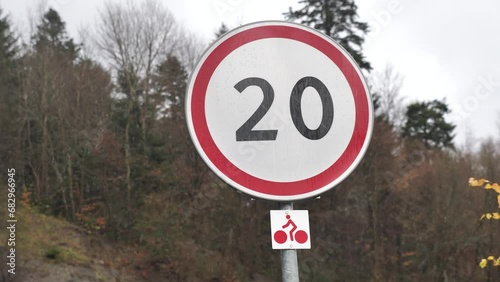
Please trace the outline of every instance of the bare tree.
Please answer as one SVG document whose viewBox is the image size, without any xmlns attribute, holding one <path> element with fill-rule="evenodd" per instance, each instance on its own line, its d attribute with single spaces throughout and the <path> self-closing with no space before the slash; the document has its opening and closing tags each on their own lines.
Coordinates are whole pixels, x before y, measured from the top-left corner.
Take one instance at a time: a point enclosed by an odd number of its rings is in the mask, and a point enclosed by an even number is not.
<svg viewBox="0 0 500 282">
<path fill-rule="evenodd" d="M 400 95 L 400 91 L 404 79 L 401 74 L 395 72 L 393 67 L 389 65 L 381 72 L 377 72 L 371 77 L 370 82 L 372 90 L 376 96 L 378 104 L 377 114 L 383 117 L 386 121 L 394 126 L 397 130 L 401 128 L 404 118 L 403 99 Z"/>
<path fill-rule="evenodd" d="M 182 32 L 182 36 L 180 39 L 180 46 L 176 50 L 177 56 L 179 57 L 188 73 L 191 73 L 196 65 L 200 57 L 207 46 L 206 42 L 205 42 L 195 34 L 190 32 Z"/>
<path fill-rule="evenodd" d="M 125 139 L 124 148 L 126 168 L 127 202 L 130 200 L 132 186 L 130 177 L 131 171 L 130 134 L 131 112 L 135 104 L 141 110 L 140 119 L 142 134 L 142 143 L 145 149 L 147 142 L 147 118 L 154 119 L 154 115 L 149 115 L 147 110 L 150 105 L 150 97 L 151 79 L 154 68 L 161 58 L 165 57 L 175 46 L 178 41 L 178 33 L 174 18 L 170 12 L 158 2 L 153 0 L 148 0 L 140 3 L 128 1 L 124 5 L 108 2 L 100 13 L 96 31 L 96 42 L 99 49 L 103 51 L 106 60 L 113 70 L 116 78 L 121 76 L 122 90 L 128 99 L 127 122 L 125 129 Z"/>
<path fill-rule="evenodd" d="M 98 46 L 104 53 L 104 58 L 111 66 L 115 71 L 120 70 L 125 70 L 138 77 L 142 77 L 148 75 L 161 56 L 170 53 L 175 46 L 179 36 L 173 15 L 164 7 L 159 2 L 152 0 L 148 0 L 139 4 L 133 1 L 128 1 L 123 5 L 118 3 L 108 2 L 100 13 L 96 31 L 96 42 Z"/>
</svg>

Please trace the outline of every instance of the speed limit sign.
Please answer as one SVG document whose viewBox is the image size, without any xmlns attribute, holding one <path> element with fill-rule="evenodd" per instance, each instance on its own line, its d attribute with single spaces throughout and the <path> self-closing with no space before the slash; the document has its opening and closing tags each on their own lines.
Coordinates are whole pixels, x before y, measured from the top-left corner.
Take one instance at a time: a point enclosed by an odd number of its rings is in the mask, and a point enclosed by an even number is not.
<svg viewBox="0 0 500 282">
<path fill-rule="evenodd" d="M 196 149 L 207 164 L 219 177 L 234 187 L 253 196 L 271 200 L 288 201 L 303 199 L 318 195 L 337 185 L 349 175 L 361 160 L 368 146 L 373 126 L 373 108 L 371 98 L 359 67 L 342 47 L 324 34 L 304 26 L 288 22 L 268 21 L 244 25 L 227 33 L 210 46 L 202 56 L 190 78 L 186 99 L 186 112 L 188 128 Z"/>
</svg>

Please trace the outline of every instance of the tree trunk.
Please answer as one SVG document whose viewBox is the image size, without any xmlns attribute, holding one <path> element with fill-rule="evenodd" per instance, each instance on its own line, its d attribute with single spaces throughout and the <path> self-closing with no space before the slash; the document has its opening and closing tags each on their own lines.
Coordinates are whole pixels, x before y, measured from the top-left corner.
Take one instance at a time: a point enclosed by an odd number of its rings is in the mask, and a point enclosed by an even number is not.
<svg viewBox="0 0 500 282">
<path fill-rule="evenodd" d="M 47 93 L 48 89 L 47 80 L 44 76 L 42 84 L 43 84 L 42 89 L 40 89 L 40 106 L 42 134 L 41 148 L 40 163 L 41 174 L 40 175 L 40 200 L 44 200 L 48 198 L 48 190 L 47 186 L 48 182 L 48 168 L 49 164 L 48 159 L 48 130 L 47 126 L 48 120 L 48 100 Z"/>
<path fill-rule="evenodd" d="M 375 185 L 371 211 L 372 211 L 373 235 L 373 252 L 374 256 L 373 277 L 373 281 L 377 282 L 381 282 L 385 281 L 382 268 L 383 264 L 382 260 L 384 259 L 383 254 L 383 247 L 380 241 L 381 236 L 379 218 L 379 209 L 380 193 L 378 185 Z"/>
<path fill-rule="evenodd" d="M 28 165 L 30 169 L 34 179 L 35 183 L 35 200 L 39 200 L 36 195 L 37 195 L 37 191 L 39 195 L 40 189 L 40 179 L 38 173 L 31 162 L 31 160 L 30 158 Z"/>
<path fill-rule="evenodd" d="M 40 180 L 40 191 L 39 200 L 44 199 L 44 200 L 48 198 L 48 191 L 47 187 L 48 179 L 48 154 L 47 150 L 48 142 L 47 117 L 45 111 L 42 118 L 42 139 L 41 146 L 40 167 L 41 171 Z"/>
<path fill-rule="evenodd" d="M 142 107 L 141 114 L 142 144 L 144 155 L 147 151 L 147 117 L 149 101 L 149 97 L 148 92 L 149 92 L 149 88 L 145 82 L 144 93 L 143 92 L 144 97 L 144 101 Z M 146 80 L 150 79 L 146 76 Z"/>
<path fill-rule="evenodd" d="M 125 142 L 124 147 L 126 171 L 126 187 L 127 185 L 126 200 L 129 205 L 130 203 L 132 186 L 131 183 L 131 164 L 130 160 L 131 156 L 130 151 L 130 133 L 131 115 L 133 103 L 132 95 L 130 95 L 127 113 L 127 122 L 125 130 Z"/>
<path fill-rule="evenodd" d="M 60 172 L 55 163 L 53 163 L 54 172 L 55 172 L 57 178 L 58 184 L 61 189 L 62 198 L 64 209 L 66 213 L 66 215 L 69 215 L 66 193 L 66 187 L 64 183 L 64 180 Z"/>
<path fill-rule="evenodd" d="M 81 207 L 83 204 L 85 196 L 85 190 L 84 190 L 86 186 L 84 174 L 84 165 L 82 164 L 79 171 L 80 172 L 79 183 L 79 187 L 80 191 L 79 192 L 78 203 L 78 207 Z M 106 184 L 103 185 L 106 186 Z"/>
<path fill-rule="evenodd" d="M 67 153 L 67 161 L 68 177 L 69 193 L 71 208 L 71 218 L 74 219 L 75 213 L 75 206 L 73 190 L 73 177 L 72 162 L 71 157 L 69 153 Z"/>
</svg>

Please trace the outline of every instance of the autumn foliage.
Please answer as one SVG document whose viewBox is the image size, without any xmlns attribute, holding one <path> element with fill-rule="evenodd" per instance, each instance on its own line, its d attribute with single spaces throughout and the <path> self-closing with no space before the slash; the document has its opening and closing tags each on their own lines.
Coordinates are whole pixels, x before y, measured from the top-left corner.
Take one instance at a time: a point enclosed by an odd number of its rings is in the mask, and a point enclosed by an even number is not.
<svg viewBox="0 0 500 282">
<path fill-rule="evenodd" d="M 474 187 L 481 187 L 487 190 L 494 190 L 498 194 L 497 197 L 498 207 L 500 210 L 500 185 L 497 183 L 492 183 L 488 180 L 484 179 L 480 179 L 470 178 L 469 181 L 469 186 Z M 488 256 L 486 259 L 482 258 L 479 264 L 481 268 L 485 268 L 490 260 L 493 266 L 500 266 L 500 257 L 496 258 L 493 256 Z M 500 220 L 500 212 L 490 212 L 483 214 L 480 218 L 480 220 L 486 219 L 490 220 L 491 219 Z"/>
<path fill-rule="evenodd" d="M 0 120 L 2 127 L 0 138 L 0 165 L 4 172 L 7 165 L 15 167 L 21 202 L 39 211 L 79 224 L 85 231 L 132 249 L 135 254 L 123 262 L 127 267 L 140 270 L 142 281 L 153 281 L 154 274 L 168 281 L 279 281 L 280 254 L 272 250 L 269 223 L 269 210 L 278 208 L 278 203 L 252 198 L 233 189 L 216 177 L 206 166 L 191 143 L 185 123 L 184 102 L 186 84 L 194 63 L 207 44 L 183 28 L 167 8 L 154 1 L 115 1 L 104 7 L 85 44 L 74 41 L 67 32 L 64 21 L 54 9 L 47 9 L 36 24 L 26 44 L 17 44 L 7 20 L 0 14 Z M 445 119 L 449 109 L 442 102 L 419 102 L 405 111 L 397 96 L 401 81 L 387 70 L 384 76 L 369 76 L 376 109 L 373 138 L 364 158 L 355 171 L 342 184 L 317 198 L 295 202 L 295 209 L 309 209 L 311 227 L 312 249 L 298 252 L 301 281 L 500 281 L 499 267 L 478 271 L 477 262 L 487 254 L 500 254 L 498 214 L 500 186 L 483 179 L 469 179 L 469 175 L 481 175 L 489 179 L 500 179 L 500 146 L 494 138 L 474 143 L 474 147 L 452 143 L 454 126 Z M 348 18 L 354 17 L 352 2 L 340 5 L 333 1 L 323 2 L 341 8 Z M 499 259 L 488 256 L 485 261 L 497 266 Z M 466 189 L 467 181 L 474 189 L 485 188 L 487 193 Z M 361 54 L 358 59 L 369 69 L 369 64 Z M 317 15 L 323 5 L 312 5 Z M 339 30 L 342 41 L 351 38 Z M 440 134 L 430 134 L 437 124 Z M 408 122 L 415 114 L 419 119 Z"/>
</svg>

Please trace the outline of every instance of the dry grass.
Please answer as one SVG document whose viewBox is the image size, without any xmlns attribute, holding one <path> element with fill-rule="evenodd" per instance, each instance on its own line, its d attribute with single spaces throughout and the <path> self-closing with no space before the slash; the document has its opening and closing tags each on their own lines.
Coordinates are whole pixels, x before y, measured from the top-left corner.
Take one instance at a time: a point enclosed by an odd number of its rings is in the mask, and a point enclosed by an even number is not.
<svg viewBox="0 0 500 282">
<path fill-rule="evenodd" d="M 82 266 L 90 266 L 91 260 L 82 238 L 81 230 L 64 220 L 44 215 L 38 212 L 32 206 L 18 205 L 16 217 L 18 218 L 17 224 L 18 228 L 17 232 L 18 244 L 16 244 L 19 251 L 25 258 L 42 258 L 53 259 L 68 264 Z"/>
<path fill-rule="evenodd" d="M 45 277 L 49 279 L 48 275 L 58 268 L 61 277 L 65 276 L 65 272 L 76 272 L 75 268 L 85 273 L 84 269 L 98 277 L 106 275 L 100 275 L 93 262 L 92 255 L 89 250 L 86 237 L 82 229 L 64 220 L 50 216 L 45 215 L 39 212 L 33 207 L 16 197 L 16 217 L 17 221 L 16 226 L 16 268 L 24 269 L 23 273 L 29 277 Z M 6 227 L 7 210 L 3 207 L 0 211 L 0 226 L 4 231 Z M 0 241 L 6 243 L 8 232 L 0 232 Z M 6 203 L 6 193 L 0 193 L 0 202 Z M 1 247 L 7 247 L 3 243 Z M 58 274 L 52 274 L 52 276 L 58 276 Z"/>
</svg>

